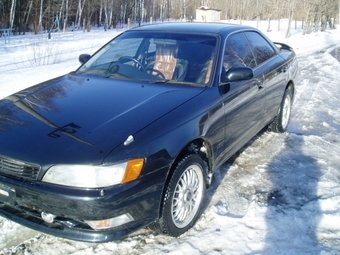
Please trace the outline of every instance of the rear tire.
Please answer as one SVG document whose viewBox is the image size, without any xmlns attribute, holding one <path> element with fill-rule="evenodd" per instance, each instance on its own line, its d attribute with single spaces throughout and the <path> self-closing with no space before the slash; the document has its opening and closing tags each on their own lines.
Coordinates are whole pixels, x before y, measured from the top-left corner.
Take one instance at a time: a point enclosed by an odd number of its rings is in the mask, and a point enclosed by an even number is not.
<svg viewBox="0 0 340 255">
<path fill-rule="evenodd" d="M 192 154 L 183 158 L 177 165 L 166 188 L 165 195 L 163 199 L 163 204 L 161 210 L 161 216 L 159 220 L 159 226 L 163 233 L 173 236 L 178 236 L 184 233 L 194 225 L 199 216 L 206 189 L 205 167 L 206 165 L 200 156 L 196 154 Z"/>
<path fill-rule="evenodd" d="M 289 122 L 290 116 L 291 116 L 292 96 L 292 92 L 290 87 L 288 87 L 285 91 L 279 110 L 277 115 L 271 124 L 269 124 L 268 129 L 273 132 L 280 133 L 284 133 L 287 129 Z"/>
</svg>

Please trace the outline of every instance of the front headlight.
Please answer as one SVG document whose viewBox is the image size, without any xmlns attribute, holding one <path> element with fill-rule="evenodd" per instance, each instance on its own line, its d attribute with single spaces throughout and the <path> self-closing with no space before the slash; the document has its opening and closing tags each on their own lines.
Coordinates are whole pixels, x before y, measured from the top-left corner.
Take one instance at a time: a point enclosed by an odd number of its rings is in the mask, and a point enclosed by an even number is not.
<svg viewBox="0 0 340 255">
<path fill-rule="evenodd" d="M 108 165 L 56 165 L 51 167 L 44 176 L 42 180 L 44 182 L 52 183 L 67 186 L 87 188 L 99 188 L 111 186 L 116 184 L 125 183 L 132 181 L 138 178 L 140 175 L 144 165 L 144 159 L 139 158 L 116 164 Z"/>
</svg>

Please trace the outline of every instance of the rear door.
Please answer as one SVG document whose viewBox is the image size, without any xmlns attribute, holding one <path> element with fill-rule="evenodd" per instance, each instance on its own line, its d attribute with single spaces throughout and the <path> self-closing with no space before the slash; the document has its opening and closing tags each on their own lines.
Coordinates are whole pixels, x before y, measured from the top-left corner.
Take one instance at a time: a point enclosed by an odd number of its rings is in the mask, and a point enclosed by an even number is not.
<svg viewBox="0 0 340 255">
<path fill-rule="evenodd" d="M 249 44 L 254 54 L 255 59 L 257 67 L 256 68 L 259 72 L 263 73 L 264 80 L 262 85 L 265 91 L 266 95 L 265 105 L 264 112 L 264 121 L 267 122 L 271 121 L 277 114 L 284 92 L 286 83 L 286 73 L 287 67 L 283 63 L 283 58 L 279 55 L 277 50 L 272 44 L 267 41 L 267 39 L 260 34 L 255 31 L 246 31 L 245 34 L 249 42 Z"/>
</svg>

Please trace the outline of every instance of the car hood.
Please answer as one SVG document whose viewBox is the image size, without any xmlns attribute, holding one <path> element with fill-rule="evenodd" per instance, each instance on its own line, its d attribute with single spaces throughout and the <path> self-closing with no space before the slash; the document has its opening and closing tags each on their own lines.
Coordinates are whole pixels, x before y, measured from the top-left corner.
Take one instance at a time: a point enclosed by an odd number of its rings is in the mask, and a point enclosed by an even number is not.
<svg viewBox="0 0 340 255">
<path fill-rule="evenodd" d="M 204 88 L 163 84 L 154 84 L 117 80 L 88 76 L 82 76 L 72 73 L 29 88 L 1 100 L 0 105 L 0 154 L 14 158 L 45 165 L 64 163 L 80 164 L 89 163 L 100 163 L 106 155 L 116 147 L 124 142 L 129 136 L 134 134 L 159 118 L 202 92 Z"/>
</svg>

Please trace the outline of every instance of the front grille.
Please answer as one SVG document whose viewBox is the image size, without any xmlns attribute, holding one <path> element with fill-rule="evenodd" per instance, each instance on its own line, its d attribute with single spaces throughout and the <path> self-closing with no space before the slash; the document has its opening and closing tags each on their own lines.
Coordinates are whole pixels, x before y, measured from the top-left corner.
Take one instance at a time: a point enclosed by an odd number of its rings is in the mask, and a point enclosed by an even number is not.
<svg viewBox="0 0 340 255">
<path fill-rule="evenodd" d="M 19 178 L 29 179 L 33 180 L 32 179 L 36 180 L 38 176 L 38 174 L 41 168 L 39 165 L 26 162 L 25 162 L 0 155 L 0 174 L 7 175 Z"/>
</svg>

